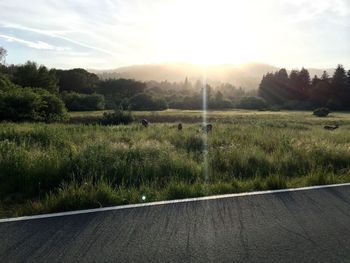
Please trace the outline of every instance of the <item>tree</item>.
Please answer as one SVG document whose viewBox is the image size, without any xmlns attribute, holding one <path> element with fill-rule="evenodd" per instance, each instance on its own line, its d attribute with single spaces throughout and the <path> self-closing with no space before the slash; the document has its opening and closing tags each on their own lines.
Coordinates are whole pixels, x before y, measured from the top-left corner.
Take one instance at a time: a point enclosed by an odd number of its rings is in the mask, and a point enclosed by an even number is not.
<svg viewBox="0 0 350 263">
<path fill-rule="evenodd" d="M 289 83 L 288 87 L 290 91 L 288 92 L 290 93 L 289 100 L 299 100 L 297 101 L 304 100 L 305 98 L 305 92 L 303 83 L 302 78 L 303 78 L 302 75 L 306 73 L 305 72 L 301 73 L 303 72 L 296 70 L 292 70 L 289 77 Z"/>
<path fill-rule="evenodd" d="M 292 70 L 289 76 L 289 82 L 290 86 L 295 87 L 297 87 L 299 83 L 299 71 L 297 70 Z"/>
<path fill-rule="evenodd" d="M 16 66 L 13 76 L 13 81 L 14 83 L 23 87 L 30 87 L 41 88 L 46 90 L 52 93 L 58 93 L 57 79 L 54 71 L 52 70 L 49 71 L 45 66 L 38 67 L 36 63 L 29 61 L 23 65 Z"/>
<path fill-rule="evenodd" d="M 324 107 L 328 105 L 327 104 L 330 98 L 331 90 L 331 86 L 328 82 L 328 81 L 321 80 L 316 83 L 316 84 L 312 86 L 310 90 L 309 95 L 310 100 L 314 106 L 320 107 Z"/>
<path fill-rule="evenodd" d="M 38 109 L 38 116 L 36 120 L 48 122 L 58 122 L 66 120 L 68 118 L 67 114 L 67 110 L 64 103 L 63 102 L 56 94 L 51 93 L 44 89 L 33 89 L 33 91 L 39 95 L 42 102 L 39 108 Z"/>
<path fill-rule="evenodd" d="M 346 80 L 346 89 L 345 87 L 346 91 L 345 91 L 346 93 L 345 104 L 347 109 L 349 109 L 350 107 L 350 69 L 347 73 Z"/>
<path fill-rule="evenodd" d="M 338 65 L 336 69 L 332 78 L 332 84 L 336 85 L 337 86 L 342 86 L 346 85 L 347 78 L 345 69 L 344 68 L 342 65 Z"/>
<path fill-rule="evenodd" d="M 276 74 L 268 73 L 263 78 L 259 86 L 258 95 L 263 98 L 267 102 L 270 104 L 275 105 L 279 105 L 283 104 L 284 101 L 290 97 L 290 93 L 288 87 L 288 83 L 282 83 L 280 78 L 280 74 L 274 73 Z M 276 79 L 277 77 L 279 80 L 278 82 Z"/>
<path fill-rule="evenodd" d="M 215 101 L 219 102 L 223 101 L 223 95 L 221 91 L 217 91 L 215 95 Z"/>
<path fill-rule="evenodd" d="M 11 89 L 16 88 L 16 85 L 10 81 L 10 80 L 7 75 L 3 74 L 0 73 L 0 91 L 7 91 Z"/>
<path fill-rule="evenodd" d="M 291 100 L 298 100 L 302 99 L 303 95 L 302 95 L 303 93 L 300 87 L 299 78 L 299 74 L 301 73 L 297 70 L 292 70 L 290 73 L 288 83 L 289 93 L 292 95 L 288 98 Z"/>
<path fill-rule="evenodd" d="M 0 64 L 4 63 L 5 61 L 5 59 L 7 55 L 7 50 L 4 48 L 0 46 Z"/>
<path fill-rule="evenodd" d="M 189 81 L 187 76 L 185 79 L 185 81 L 183 85 L 184 89 L 188 89 L 192 87 L 191 83 Z"/>
<path fill-rule="evenodd" d="M 348 101 L 350 101 L 350 97 L 347 91 L 347 77 L 346 72 L 343 66 L 339 64 L 335 71 L 331 81 L 332 87 L 332 92 L 331 96 L 332 100 L 337 98 L 345 107 Z"/>
<path fill-rule="evenodd" d="M 119 107 L 121 102 L 126 99 L 130 99 L 136 95 L 142 93 L 146 90 L 146 84 L 142 82 L 137 81 L 128 79 L 109 79 L 101 81 L 98 86 L 97 92 L 104 95 L 106 99 L 106 108 L 112 108 Z"/>
<path fill-rule="evenodd" d="M 78 69 L 66 70 L 54 70 L 58 78 L 58 83 L 61 92 L 64 91 L 81 93 L 88 94 L 95 93 L 99 82 L 99 79 L 97 75 L 89 72 L 83 69 L 77 68 Z"/>
<path fill-rule="evenodd" d="M 288 83 L 288 74 L 286 70 L 286 69 L 283 68 L 281 69 L 277 72 L 275 74 L 275 80 L 282 84 L 282 83 L 284 84 Z"/>
<path fill-rule="evenodd" d="M 56 94 L 49 93 L 47 90 L 36 88 L 20 88 L 16 87 L 7 91 L 0 91 L 0 120 L 19 121 L 42 121 L 49 122 L 65 120 L 67 118 L 66 111 L 64 104 L 58 97 Z"/>
<path fill-rule="evenodd" d="M 326 81 L 328 82 L 329 80 L 329 73 L 328 75 L 327 71 L 323 71 L 323 73 L 321 77 L 321 80 Z"/>
<path fill-rule="evenodd" d="M 311 85 L 311 87 L 313 87 L 317 85 L 320 80 L 321 82 L 320 77 L 319 79 L 317 75 L 316 74 L 312 80 Z"/>
<path fill-rule="evenodd" d="M 310 75 L 307 69 L 303 68 L 302 69 L 299 73 L 298 78 L 298 86 L 299 84 L 298 90 L 300 93 L 302 97 L 301 99 L 305 99 L 306 98 L 306 94 L 308 91 L 310 87 L 311 79 L 310 80 Z"/>
<path fill-rule="evenodd" d="M 69 111 L 88 111 L 103 110 L 105 106 L 105 99 L 103 95 L 94 93 L 95 94 L 83 94 L 72 92 L 68 92 L 64 91 L 61 95 L 62 98 L 66 106 Z"/>
</svg>

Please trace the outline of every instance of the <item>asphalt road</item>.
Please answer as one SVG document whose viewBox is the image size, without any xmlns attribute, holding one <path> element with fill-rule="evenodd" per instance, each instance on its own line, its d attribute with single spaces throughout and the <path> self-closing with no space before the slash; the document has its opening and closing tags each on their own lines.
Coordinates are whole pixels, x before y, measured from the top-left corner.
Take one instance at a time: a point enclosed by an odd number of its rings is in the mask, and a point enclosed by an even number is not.
<svg viewBox="0 0 350 263">
<path fill-rule="evenodd" d="M 337 187 L 312 190 L 237 197 L 125 209 L 93 213 L 14 222 L 0 223 L 0 262 L 217 262 L 350 262 L 350 186 Z"/>
</svg>

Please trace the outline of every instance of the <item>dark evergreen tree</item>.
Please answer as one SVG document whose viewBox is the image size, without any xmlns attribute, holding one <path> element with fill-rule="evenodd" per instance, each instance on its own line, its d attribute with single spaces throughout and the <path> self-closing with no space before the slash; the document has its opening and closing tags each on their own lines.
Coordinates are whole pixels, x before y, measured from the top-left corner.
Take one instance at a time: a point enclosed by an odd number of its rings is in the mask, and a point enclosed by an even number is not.
<svg viewBox="0 0 350 263">
<path fill-rule="evenodd" d="M 275 74 L 275 81 L 276 81 L 282 84 L 282 83 L 284 84 L 288 83 L 288 74 L 286 70 L 286 69 L 283 68 L 281 69 L 277 72 Z"/>
<path fill-rule="evenodd" d="M 309 98 L 312 103 L 315 107 L 324 107 L 329 106 L 328 103 L 330 103 L 331 86 L 328 81 L 320 80 L 319 79 L 310 89 L 309 94 Z"/>
<path fill-rule="evenodd" d="M 346 92 L 345 98 L 346 96 L 345 100 L 346 98 L 345 105 L 343 105 L 347 108 L 345 109 L 350 109 L 350 69 L 347 73 L 346 80 L 346 89 L 345 94 Z"/>
<path fill-rule="evenodd" d="M 312 80 L 311 84 L 311 88 L 312 87 L 316 86 L 321 80 L 316 74 Z"/>
<path fill-rule="evenodd" d="M 259 88 L 258 93 L 260 97 L 264 98 L 267 103 L 274 105 L 278 105 L 283 103 L 285 99 L 287 91 L 285 85 L 280 85 L 283 84 L 275 80 L 278 76 L 279 78 L 279 74 L 267 73 L 263 78 L 259 86 Z"/>
<path fill-rule="evenodd" d="M 343 66 L 339 64 L 335 71 L 331 81 L 332 89 L 331 99 L 339 101 L 339 105 L 337 105 L 339 109 L 342 108 L 348 108 L 347 103 L 349 98 L 350 98 L 347 92 L 347 77 L 346 72 Z"/>
<path fill-rule="evenodd" d="M 321 80 L 326 81 L 328 82 L 329 80 L 329 73 L 328 75 L 327 71 L 323 71 L 323 73 L 321 77 Z"/>
<path fill-rule="evenodd" d="M 305 94 L 308 90 L 310 88 L 310 84 L 311 80 L 310 79 L 310 75 L 307 69 L 304 68 L 303 67 L 298 76 L 298 81 L 300 86 L 300 90 L 302 94 Z"/>
<path fill-rule="evenodd" d="M 291 95 L 291 100 L 299 100 L 299 101 L 304 99 L 305 95 L 301 81 L 301 77 L 300 76 L 301 72 L 297 70 L 292 70 L 289 77 L 289 87 Z"/>
</svg>

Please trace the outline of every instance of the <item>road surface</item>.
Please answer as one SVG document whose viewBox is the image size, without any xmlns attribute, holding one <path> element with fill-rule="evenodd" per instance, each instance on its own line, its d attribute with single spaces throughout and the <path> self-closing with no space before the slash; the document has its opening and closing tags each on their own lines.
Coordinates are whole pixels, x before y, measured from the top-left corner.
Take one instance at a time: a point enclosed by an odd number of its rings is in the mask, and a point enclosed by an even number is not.
<svg viewBox="0 0 350 263">
<path fill-rule="evenodd" d="M 350 185 L 298 191 L 289 191 L 255 195 L 241 196 L 131 208 L 82 214 L 0 223 L 0 262 L 208 262 L 350 262 Z"/>
</svg>

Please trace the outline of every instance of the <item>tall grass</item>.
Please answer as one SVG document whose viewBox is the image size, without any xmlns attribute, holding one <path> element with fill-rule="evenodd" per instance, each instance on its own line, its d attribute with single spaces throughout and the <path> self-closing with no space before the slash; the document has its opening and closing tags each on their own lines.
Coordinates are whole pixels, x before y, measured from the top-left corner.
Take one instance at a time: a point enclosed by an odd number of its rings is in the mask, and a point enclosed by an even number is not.
<svg viewBox="0 0 350 263">
<path fill-rule="evenodd" d="M 18 124 L 0 123 L 0 210 L 15 206 L 14 213 L 23 214 L 58 211 L 138 202 L 142 202 L 141 196 L 146 196 L 148 201 L 257 190 L 272 189 L 350 181 L 350 115 L 344 114 L 320 120 L 308 113 L 288 113 L 264 114 L 217 112 L 216 115 L 208 114 L 215 127 L 208 135 L 209 157 L 209 178 L 203 177 L 203 143 L 199 123 L 185 124 L 183 131 L 178 131 L 174 123 L 153 123 L 147 129 L 138 124 L 103 127 L 98 125 L 44 124 Z M 339 129 L 332 132 L 323 130 L 322 125 L 334 122 L 341 124 Z M 181 120 L 181 115 L 166 113 L 177 119 Z"/>
</svg>

